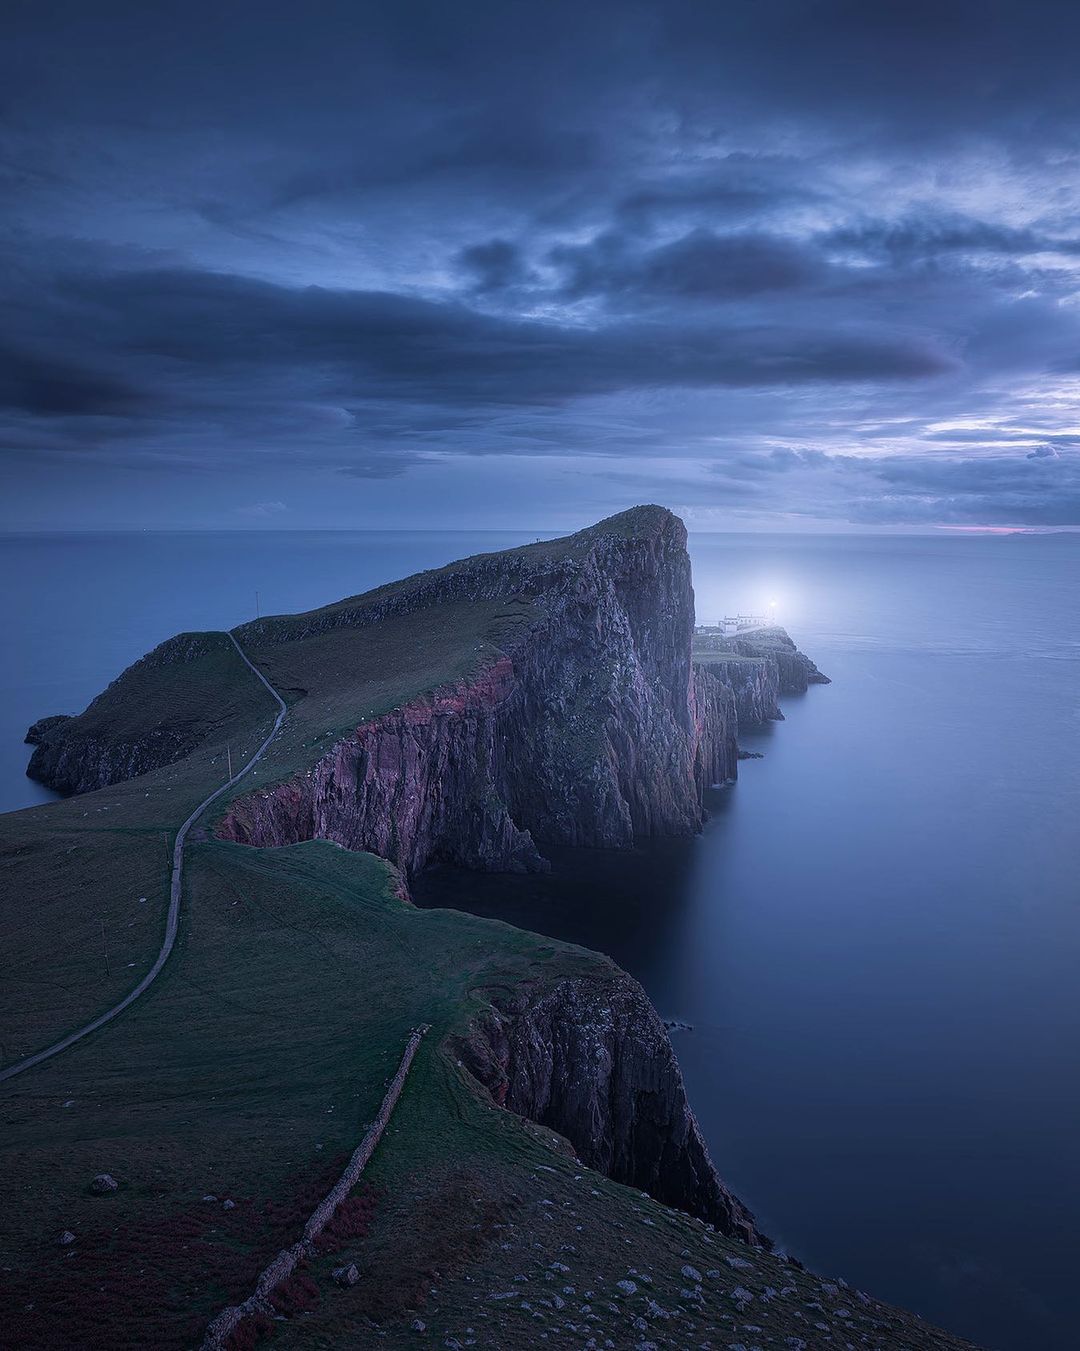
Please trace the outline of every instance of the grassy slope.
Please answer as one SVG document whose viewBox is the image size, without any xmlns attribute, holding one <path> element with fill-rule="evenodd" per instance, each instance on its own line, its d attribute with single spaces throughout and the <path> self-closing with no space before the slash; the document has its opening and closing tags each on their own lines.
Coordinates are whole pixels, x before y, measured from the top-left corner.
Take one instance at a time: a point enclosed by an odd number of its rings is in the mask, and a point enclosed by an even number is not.
<svg viewBox="0 0 1080 1351">
<path fill-rule="evenodd" d="M 748 1258 L 742 1246 L 707 1234 L 703 1226 L 576 1166 L 557 1136 L 502 1112 L 472 1092 L 442 1042 L 475 1008 L 475 987 L 608 966 L 591 954 L 453 911 L 418 911 L 394 897 L 390 872 L 381 861 L 314 842 L 269 852 L 209 841 L 193 849 L 186 924 L 174 961 L 143 1002 L 113 1028 L 6 1089 L 1 1163 L 7 1223 L 0 1258 L 13 1343 L 23 1347 L 190 1347 L 216 1308 L 249 1292 L 260 1265 L 293 1238 L 371 1119 L 413 1024 L 433 1024 L 364 1186 L 374 1202 L 373 1227 L 312 1264 L 316 1293 L 312 1307 L 275 1331 L 275 1345 L 303 1347 L 367 1346 L 376 1331 L 388 1345 L 416 1344 L 411 1322 L 419 1315 L 437 1346 L 450 1334 L 489 1347 L 529 1347 L 545 1328 L 554 1344 L 576 1345 L 601 1331 L 623 1347 L 639 1340 L 631 1322 L 654 1296 L 666 1310 L 686 1309 L 658 1330 L 673 1346 L 748 1322 L 799 1336 L 817 1314 L 805 1305 L 823 1299 L 816 1280 L 754 1253 L 752 1270 L 731 1269 L 723 1257 Z M 906 1341 L 911 1318 L 858 1306 L 857 1316 L 893 1319 L 893 1334 L 875 1334 L 878 1345 L 954 1345 L 927 1332 Z M 700 1309 L 681 1295 L 684 1263 L 711 1270 Z M 354 1290 L 340 1291 L 329 1278 L 333 1266 L 356 1260 L 366 1275 Z M 122 1182 L 113 1196 L 91 1197 L 85 1184 L 105 1168 Z M 615 1287 L 632 1266 L 654 1281 L 627 1298 Z M 740 1316 L 732 1294 L 740 1285 L 756 1295 L 754 1312 Z M 69 1249 L 55 1247 L 54 1235 L 66 1226 L 79 1236 Z M 762 1305 L 765 1287 L 790 1293 Z M 570 1310 L 542 1304 L 557 1292 Z"/>
<path fill-rule="evenodd" d="M 235 768 L 255 750 L 273 722 L 274 704 L 230 645 L 202 659 L 167 669 L 148 669 L 128 682 L 128 729 L 178 718 L 198 723 L 206 739 L 196 752 L 177 764 L 106 789 L 0 817 L 0 883 L 5 901 L 0 908 L 0 1052 L 6 1065 L 60 1037 L 121 998 L 152 963 L 162 940 L 168 897 L 170 857 L 176 829 L 193 807 L 226 777 L 226 746 L 230 744 Z"/>
</svg>

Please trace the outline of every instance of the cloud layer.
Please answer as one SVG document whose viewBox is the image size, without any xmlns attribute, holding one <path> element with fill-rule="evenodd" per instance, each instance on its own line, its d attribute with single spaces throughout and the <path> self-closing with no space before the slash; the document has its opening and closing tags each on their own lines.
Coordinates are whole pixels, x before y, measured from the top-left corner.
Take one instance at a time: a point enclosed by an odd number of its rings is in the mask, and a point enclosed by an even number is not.
<svg viewBox="0 0 1080 1351">
<path fill-rule="evenodd" d="M 777 0 L 754 4 L 434 5 L 200 6 L 33 6 L 18 0 L 6 50 L 0 126 L 0 181 L 11 204 L 0 239 L 0 441 L 10 525 L 96 521 L 172 523 L 378 523 L 388 506 L 415 524 L 448 524 L 447 474 L 456 470 L 485 520 L 527 525 L 537 502 L 554 525 L 643 497 L 668 499 L 713 526 L 1080 525 L 1080 87 L 1072 71 L 1080 14 L 1068 4 L 866 4 Z"/>
</svg>

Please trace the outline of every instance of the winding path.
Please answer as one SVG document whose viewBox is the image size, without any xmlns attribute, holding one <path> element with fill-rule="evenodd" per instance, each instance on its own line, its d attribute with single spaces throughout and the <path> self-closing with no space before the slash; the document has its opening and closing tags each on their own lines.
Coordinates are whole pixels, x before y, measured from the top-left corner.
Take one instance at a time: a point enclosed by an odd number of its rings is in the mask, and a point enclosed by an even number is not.
<svg viewBox="0 0 1080 1351">
<path fill-rule="evenodd" d="M 114 1019 L 139 998 L 159 975 L 173 949 L 177 935 L 182 894 L 183 859 L 185 842 L 189 831 L 209 805 L 246 775 L 261 758 L 277 735 L 287 711 L 285 702 L 264 675 L 253 664 L 230 631 L 227 635 L 242 660 L 271 695 L 279 708 L 272 730 L 245 766 L 201 802 L 181 825 L 174 843 L 169 905 L 164 939 L 153 966 L 136 986 L 118 1003 L 92 1021 L 50 1046 L 0 1071 L 0 1082 L 7 1080 L 53 1057 Z"/>
</svg>

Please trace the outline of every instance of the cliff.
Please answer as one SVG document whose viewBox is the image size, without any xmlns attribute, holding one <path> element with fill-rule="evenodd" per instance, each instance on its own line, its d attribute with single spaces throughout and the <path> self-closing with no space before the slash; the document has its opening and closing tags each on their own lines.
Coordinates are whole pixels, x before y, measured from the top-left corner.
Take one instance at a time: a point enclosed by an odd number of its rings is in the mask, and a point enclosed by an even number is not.
<svg viewBox="0 0 1080 1351">
<path fill-rule="evenodd" d="M 699 678 L 719 684 L 729 689 L 733 697 L 737 723 L 740 729 L 768 721 L 783 720 L 783 714 L 778 705 L 781 685 L 779 663 L 771 657 L 755 658 L 698 651 L 695 640 L 694 662 Z"/>
<path fill-rule="evenodd" d="M 780 694 L 803 694 L 810 684 L 829 684 L 829 678 L 820 672 L 813 661 L 798 649 L 786 632 L 781 627 L 771 627 L 742 634 L 724 635 L 708 633 L 695 635 L 694 642 L 695 653 L 715 659 L 713 654 L 722 654 L 771 662 L 776 665 Z"/>
<path fill-rule="evenodd" d="M 721 1232 L 758 1245 L 771 1246 L 757 1231 L 751 1213 L 723 1185 L 715 1171 L 685 1093 L 682 1076 L 664 1026 L 637 982 L 609 963 L 605 972 L 584 978 L 568 977 L 541 991 L 522 983 L 511 992 L 494 991 L 489 1009 L 474 1020 L 468 1035 L 454 1044 L 460 1061 L 498 1104 L 566 1136 L 582 1162 L 618 1181 L 640 1188 L 664 1203 L 712 1222 Z"/>
<path fill-rule="evenodd" d="M 78 716 L 56 715 L 38 720 L 29 729 L 24 740 L 35 747 L 27 768 L 27 775 L 64 794 L 84 793 L 137 777 L 181 760 L 206 739 L 224 715 L 220 707 L 208 714 L 208 701 L 217 695 L 221 665 L 237 660 L 224 633 L 186 633 L 165 641 L 122 673 Z"/>
<path fill-rule="evenodd" d="M 416 632 L 453 606 L 463 626 L 501 605 L 476 631 L 487 656 L 469 676 L 425 691 L 380 716 L 352 725 L 314 760 L 273 785 L 232 802 L 218 827 L 219 836 L 247 844 L 281 845 L 316 836 L 381 854 L 409 873 L 438 860 L 495 870 L 541 868 L 544 843 L 623 847 L 644 836 L 694 833 L 701 825 L 701 786 L 734 776 L 736 710 L 730 691 L 693 673 L 690 655 L 694 609 L 685 531 L 680 520 L 659 507 L 630 511 L 567 539 L 471 559 L 308 615 L 248 625 L 236 635 L 261 666 L 289 684 L 288 670 L 302 667 L 305 646 L 333 641 L 335 653 L 392 646 L 390 638 L 405 615 Z M 496 641 L 490 641 L 495 618 L 503 624 Z"/>
</svg>

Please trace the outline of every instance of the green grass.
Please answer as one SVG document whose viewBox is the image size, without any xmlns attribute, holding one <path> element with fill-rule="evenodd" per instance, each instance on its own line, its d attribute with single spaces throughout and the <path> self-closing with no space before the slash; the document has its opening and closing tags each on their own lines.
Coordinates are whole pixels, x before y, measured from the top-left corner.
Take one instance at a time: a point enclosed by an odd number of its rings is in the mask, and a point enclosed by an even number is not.
<svg viewBox="0 0 1080 1351">
<path fill-rule="evenodd" d="M 171 851 L 176 829 L 194 806 L 227 777 L 227 745 L 236 768 L 255 750 L 273 723 L 274 703 L 222 635 L 222 644 L 200 661 L 147 671 L 127 682 L 132 704 L 146 726 L 151 721 L 199 717 L 203 741 L 195 752 L 174 765 L 98 791 L 0 817 L 0 880 L 5 900 L 0 909 L 0 1052 L 6 1065 L 46 1045 L 119 1000 L 150 966 L 162 942 L 168 898 Z"/>
<path fill-rule="evenodd" d="M 496 1107 L 474 1089 L 455 1062 L 448 1034 L 463 1030 L 480 1000 L 477 988 L 611 968 L 602 957 L 454 911 L 420 911 L 397 898 L 384 862 L 318 842 L 260 851 L 213 840 L 192 849 L 187 917 L 174 959 L 143 1001 L 109 1029 L 6 1088 L 0 1168 L 5 1218 L 0 1260 L 10 1336 L 19 1347 L 191 1347 L 218 1308 L 249 1295 L 261 1266 L 295 1238 L 375 1113 L 413 1025 L 433 1025 L 360 1190 L 375 1203 L 372 1226 L 310 1264 L 316 1299 L 307 1312 L 276 1326 L 272 1345 L 309 1348 L 415 1344 L 414 1317 L 428 1324 L 425 1343 L 469 1336 L 487 1348 L 530 1348 L 544 1329 L 556 1345 L 583 1345 L 567 1321 L 633 1346 L 632 1322 L 653 1298 L 676 1313 L 668 1345 L 696 1345 L 708 1334 L 767 1319 L 770 1333 L 805 1331 L 804 1304 L 821 1298 L 816 1279 L 757 1253 L 751 1271 L 730 1269 L 724 1256 L 748 1257 L 742 1245 L 576 1164 L 560 1137 Z M 792 1293 L 740 1320 L 730 1292 L 739 1284 L 757 1293 L 789 1286 Z M 717 1269 L 700 1308 L 686 1306 L 681 1266 Z M 911 1316 L 879 1310 L 878 1346 L 902 1347 Z M 357 1288 L 342 1292 L 329 1279 L 334 1265 L 355 1260 L 365 1274 Z M 121 1190 L 105 1198 L 88 1195 L 87 1182 L 103 1169 L 117 1176 Z M 630 1299 L 615 1288 L 631 1266 L 653 1277 Z M 568 1284 L 576 1288 L 569 1314 L 542 1303 Z M 915 1346 L 956 1345 L 926 1329 Z M 69 1249 L 52 1242 L 62 1227 L 78 1235 Z M 508 1302 L 488 1297 L 517 1289 Z"/>
<path fill-rule="evenodd" d="M 147 1345 L 184 1345 L 195 1321 L 206 1321 L 222 1301 L 244 1297 L 258 1267 L 295 1234 L 266 1220 L 261 1208 L 302 1195 L 311 1206 L 373 1116 L 413 1025 L 433 1024 L 407 1092 L 439 1120 L 428 1151 L 463 1159 L 507 1139 L 507 1116 L 479 1103 L 444 1056 L 443 1037 L 467 1021 L 477 985 L 514 982 L 558 962 L 573 970 L 598 960 L 510 928 L 446 911 L 420 911 L 395 897 L 390 869 L 380 860 L 317 842 L 264 852 L 215 841 L 191 849 L 184 921 L 175 955 L 148 994 L 115 1024 L 3 1089 L 4 1136 L 0 1159 L 7 1217 L 0 1262 L 15 1299 L 50 1294 L 74 1317 L 78 1295 L 115 1279 L 130 1280 L 134 1254 L 124 1234 L 147 1235 L 156 1273 L 140 1300 L 137 1281 L 125 1314 Z M 121 1191 L 103 1199 L 86 1194 L 88 1179 L 105 1169 L 122 1181 Z M 187 1248 L 156 1243 L 157 1231 L 190 1224 L 201 1219 Z M 29 1315 L 21 1334 L 29 1345 L 50 1345 L 48 1328 Z M 238 1200 L 235 1213 L 200 1205 L 205 1193 Z M 69 1254 L 51 1241 L 65 1227 L 80 1235 Z M 469 1143 L 478 1126 L 499 1117 L 487 1144 Z M 98 1331 L 90 1324 L 82 1332 L 91 1346 Z"/>
</svg>

